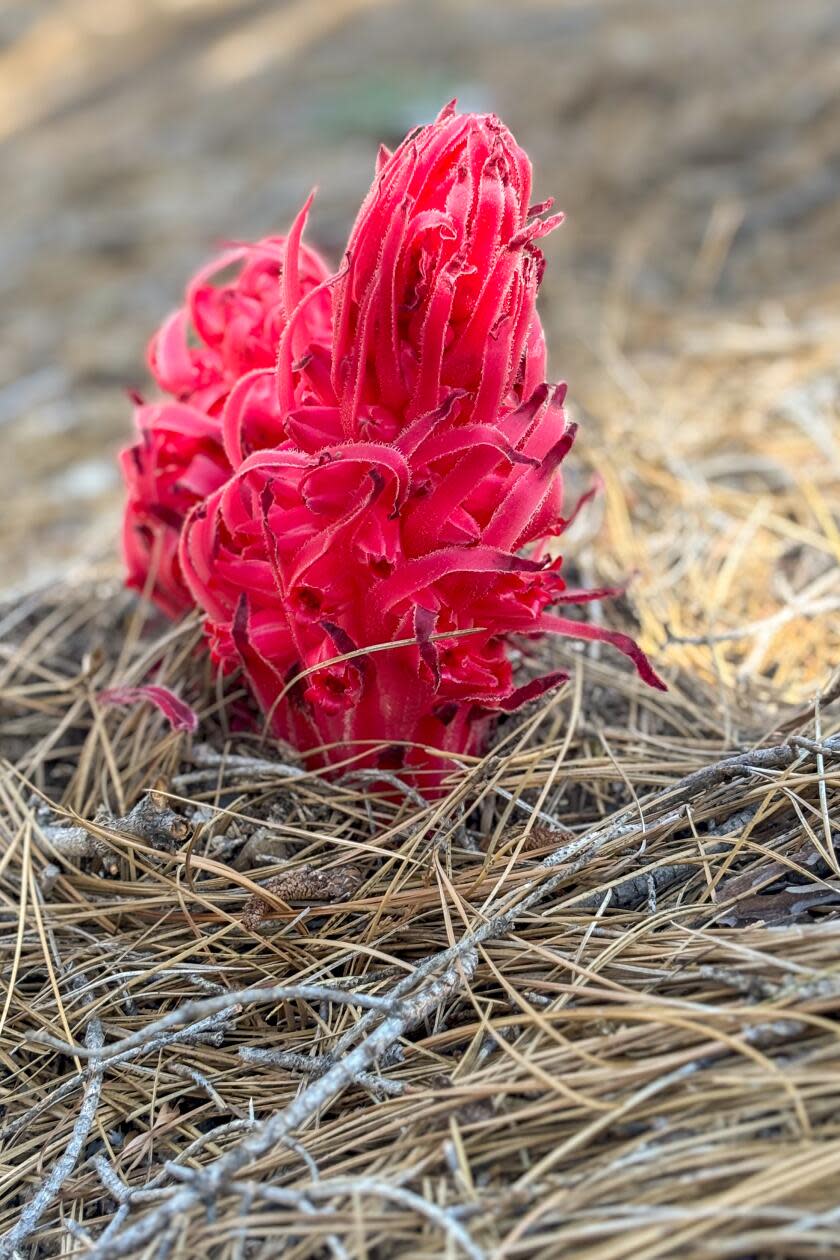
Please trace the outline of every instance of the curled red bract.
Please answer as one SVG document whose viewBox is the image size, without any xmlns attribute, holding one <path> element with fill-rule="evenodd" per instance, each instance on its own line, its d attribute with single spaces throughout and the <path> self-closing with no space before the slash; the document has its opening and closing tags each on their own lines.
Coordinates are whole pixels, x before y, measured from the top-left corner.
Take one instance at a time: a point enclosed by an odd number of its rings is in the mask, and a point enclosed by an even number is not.
<svg viewBox="0 0 840 1260">
<path fill-rule="evenodd" d="M 534 242 L 560 223 L 562 216 L 537 218 L 550 204 L 531 208 L 531 163 L 505 126 L 493 115 L 457 115 L 453 104 L 445 108 L 434 125 L 414 131 L 381 165 L 348 241 L 346 272 L 336 292 L 332 374 L 345 434 L 355 436 L 360 417 L 372 405 L 391 413 L 397 428 L 438 406 L 449 390 L 463 391 L 458 415 L 475 423 L 494 423 L 499 413 L 523 402 L 544 378 L 545 344 L 535 302 L 545 260 Z"/>
<path fill-rule="evenodd" d="M 139 686 L 121 685 L 101 691 L 97 698 L 101 704 L 119 707 L 130 707 L 139 702 L 149 701 L 164 715 L 173 730 L 194 733 L 198 728 L 198 717 L 194 710 L 168 688 L 153 683 Z"/>
<path fill-rule="evenodd" d="M 274 264 L 265 264 L 265 242 L 232 260 L 240 269 L 233 283 L 217 289 L 203 271 L 188 292 L 188 304 L 154 340 L 150 359 L 159 384 L 178 400 L 137 409 L 142 441 L 122 457 L 131 494 L 126 514 L 126 551 L 132 584 L 147 582 L 154 558 L 154 597 L 172 615 L 195 603 L 205 614 L 205 636 L 214 661 L 225 671 L 241 670 L 273 733 L 307 752 L 318 765 L 347 761 L 405 770 L 425 791 L 435 792 L 455 753 L 480 753 L 494 719 L 562 683 L 562 670 L 529 680 L 516 677 L 511 657 L 512 636 L 558 635 L 608 641 L 631 659 L 648 684 L 663 686 L 636 644 L 624 635 L 559 615 L 556 608 L 613 593 L 567 590 L 550 541 L 565 530 L 561 466 L 576 436 L 563 411 L 565 387 L 548 383 L 536 298 L 544 263 L 537 241 L 561 221 L 530 205 L 531 163 L 495 116 L 459 115 L 451 106 L 381 160 L 339 269 L 333 275 L 299 243 L 308 202 L 286 239 L 276 237 Z M 189 321 L 199 345 L 184 340 Z"/>
<path fill-rule="evenodd" d="M 120 460 L 127 491 L 122 540 L 129 586 L 147 591 L 168 616 L 181 615 L 193 604 L 181 577 L 177 553 L 181 530 L 188 511 L 227 479 L 242 451 L 273 445 L 283 438 L 283 421 L 273 377 L 279 340 L 302 296 L 318 289 L 317 301 L 309 303 L 305 328 L 309 344 L 327 346 L 331 334 L 330 293 L 323 285 L 331 273 L 317 252 L 301 245 L 300 238 L 309 207 L 307 202 L 288 236 L 269 237 L 255 243 L 230 247 L 199 271 L 188 286 L 184 305 L 169 317 L 149 344 L 148 363 L 156 383 L 167 398 L 149 405 L 137 398 L 135 410 L 136 442 L 121 453 Z M 295 372 L 294 385 L 300 399 L 309 396 L 304 368 Z M 227 409 L 235 412 L 235 423 L 227 419 Z M 235 431 L 235 440 L 225 439 L 225 432 Z"/>
</svg>

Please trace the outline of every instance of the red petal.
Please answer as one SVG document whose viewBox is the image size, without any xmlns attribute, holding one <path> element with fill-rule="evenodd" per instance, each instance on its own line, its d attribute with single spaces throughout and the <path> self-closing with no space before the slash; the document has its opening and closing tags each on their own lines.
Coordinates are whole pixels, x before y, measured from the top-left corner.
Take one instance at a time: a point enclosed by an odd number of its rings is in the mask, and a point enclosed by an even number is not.
<svg viewBox="0 0 840 1260">
<path fill-rule="evenodd" d="M 137 686 L 120 686 L 104 690 L 98 694 L 97 698 L 100 703 L 110 706 L 129 707 L 136 703 L 147 701 L 153 704 L 163 713 L 174 731 L 195 732 L 198 727 L 198 717 L 194 710 L 167 688 L 152 684 Z"/>
<path fill-rule="evenodd" d="M 655 672 L 646 655 L 630 636 L 603 627 L 559 617 L 545 612 L 538 623 L 538 629 L 573 638 L 590 641 L 602 641 L 610 644 L 632 660 L 642 680 L 658 690 L 667 691 L 667 685 Z"/>
<path fill-rule="evenodd" d="M 486 707 L 491 707 L 508 713 L 512 713 L 527 703 L 534 700 L 565 683 L 569 680 L 569 674 L 565 671 L 555 671 L 543 676 L 533 679 L 517 688 L 507 697 L 491 705 L 487 700 L 483 702 Z"/>
</svg>

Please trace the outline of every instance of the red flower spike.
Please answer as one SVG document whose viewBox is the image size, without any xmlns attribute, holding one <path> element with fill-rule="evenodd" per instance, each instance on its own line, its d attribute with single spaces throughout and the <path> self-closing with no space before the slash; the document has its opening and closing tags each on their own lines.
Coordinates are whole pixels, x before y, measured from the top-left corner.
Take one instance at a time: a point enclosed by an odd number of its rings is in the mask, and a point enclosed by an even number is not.
<svg viewBox="0 0 840 1260">
<path fill-rule="evenodd" d="M 231 471 L 220 444 L 218 423 L 207 415 L 181 402 L 136 406 L 135 419 L 140 441 L 120 454 L 120 462 L 128 493 L 123 522 L 123 548 L 129 586 L 142 591 L 151 583 L 148 593 L 168 617 L 182 616 L 193 603 L 181 576 L 178 549 L 182 525 L 189 510 L 224 483 Z"/>
<path fill-rule="evenodd" d="M 287 237 L 269 237 L 254 244 L 231 247 L 198 272 L 188 287 L 185 305 L 168 318 L 149 344 L 148 360 L 155 382 L 172 400 L 146 406 L 138 402 L 134 416 L 140 439 L 119 457 L 128 491 L 123 534 L 129 586 L 145 590 L 152 570 L 150 595 L 167 615 L 175 617 L 189 610 L 193 602 L 180 573 L 177 552 L 182 524 L 190 508 L 222 484 L 250 451 L 278 444 L 286 438 L 274 380 L 278 341 L 301 297 L 318 289 L 319 297 L 308 305 L 305 320 L 300 320 L 298 334 L 304 346 L 329 343 L 331 332 L 331 298 L 322 285 L 330 273 L 319 255 L 300 243 L 311 200 L 310 196 Z M 299 400 L 309 397 L 310 387 L 300 370 L 291 385 Z"/>
<path fill-rule="evenodd" d="M 374 183 L 356 221 L 342 268 L 330 277 L 300 243 L 308 202 L 283 247 L 288 274 L 271 286 L 257 257 L 242 261 L 238 280 L 219 291 L 203 272 L 190 289 L 190 307 L 164 327 L 151 357 L 160 382 L 181 396 L 144 425 L 151 435 L 124 460 L 133 494 L 127 514 L 134 546 L 132 582 L 148 571 L 151 542 L 159 548 L 156 599 L 172 613 L 194 601 L 204 612 L 208 649 L 222 671 L 241 670 L 273 733 L 307 752 L 314 765 L 347 761 L 399 770 L 433 796 L 452 765 L 450 754 L 481 753 L 495 718 L 543 695 L 567 680 L 562 670 L 524 681 L 513 676 L 511 637 L 551 634 L 608 642 L 629 657 L 649 685 L 664 686 L 631 638 L 550 611 L 616 593 L 567 589 L 547 544 L 565 530 L 561 466 L 576 436 L 563 411 L 565 387 L 545 383 L 545 342 L 535 304 L 544 261 L 536 242 L 560 223 L 549 202 L 530 207 L 531 163 L 494 116 L 457 115 L 452 105 L 392 152 L 380 150 Z M 184 340 L 190 320 L 200 345 Z"/>
<path fill-rule="evenodd" d="M 336 288 L 332 379 L 347 437 L 355 437 L 362 416 L 370 405 L 386 406 L 404 423 L 439 406 L 447 392 L 458 388 L 467 396 L 460 413 L 478 423 L 492 423 L 530 396 L 545 374 L 545 344 L 535 304 L 543 259 L 533 242 L 559 224 L 561 215 L 545 221 L 530 220 L 531 163 L 496 116 L 459 115 L 447 107 L 433 125 L 411 134 L 393 154 L 380 159 L 374 184 L 359 214 L 348 244 L 346 274 Z"/>
</svg>

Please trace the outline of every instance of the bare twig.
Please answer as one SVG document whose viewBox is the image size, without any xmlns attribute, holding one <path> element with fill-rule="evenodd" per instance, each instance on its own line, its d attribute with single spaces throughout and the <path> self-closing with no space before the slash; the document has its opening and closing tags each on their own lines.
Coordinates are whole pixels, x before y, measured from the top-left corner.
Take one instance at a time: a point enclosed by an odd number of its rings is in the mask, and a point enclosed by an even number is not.
<svg viewBox="0 0 840 1260">
<path fill-rule="evenodd" d="M 287 1071 L 310 1077 L 322 1076 L 336 1061 L 334 1055 L 310 1056 L 291 1051 L 274 1051 L 260 1048 L 240 1047 L 239 1052 L 240 1057 L 244 1062 L 281 1067 Z M 361 1072 L 356 1079 L 357 1083 L 375 1092 L 396 1096 L 401 1096 L 409 1087 L 403 1082 L 389 1080 L 377 1074 Z"/>
<path fill-rule="evenodd" d="M 391 1004 L 388 998 L 349 992 L 321 985 L 291 985 L 259 986 L 235 990 L 216 996 L 184 1003 L 148 1026 L 109 1046 L 101 1057 L 104 1063 L 118 1062 L 128 1053 L 138 1048 L 152 1045 L 157 1037 L 186 1022 L 190 1025 L 184 1032 L 190 1036 L 204 1030 L 210 1018 L 228 1017 L 233 1008 L 255 1003 L 297 1000 L 355 1005 L 375 1011 L 390 1012 Z M 30 1040 L 85 1058 L 94 1054 L 84 1046 L 70 1045 L 43 1033 L 35 1033 Z"/>
<path fill-rule="evenodd" d="M 88 1023 L 84 1047 L 91 1060 L 85 1094 L 70 1139 L 62 1156 L 54 1163 L 42 1184 L 23 1210 L 18 1221 L 0 1240 L 0 1260 L 9 1260 L 34 1229 L 45 1211 L 59 1193 L 63 1184 L 75 1167 L 93 1124 L 99 1103 L 103 1071 L 98 1058 L 104 1041 L 101 1023 L 93 1016 Z"/>
<path fill-rule="evenodd" d="M 216 774 L 220 769 L 240 775 L 277 778 L 296 778 L 313 777 L 299 766 L 278 761 L 227 753 L 220 753 L 207 744 L 193 745 L 191 760 L 196 767 L 203 770 L 211 770 Z"/>
<path fill-rule="evenodd" d="M 189 834 L 190 824 L 184 817 L 169 808 L 166 798 L 157 792 L 150 792 L 142 797 L 126 816 L 116 817 L 106 812 L 100 812 L 93 823 L 73 827 L 41 826 L 40 832 L 53 848 L 64 857 L 113 859 L 113 845 L 103 836 L 102 832 L 128 836 L 165 852 L 173 852 L 181 846 Z"/>
<path fill-rule="evenodd" d="M 304 1124 L 406 1031 L 439 1006 L 463 980 L 469 978 L 478 962 L 475 950 L 467 949 L 459 960 L 410 1000 L 403 1002 L 399 1013 L 390 1014 L 350 1053 L 302 1091 L 288 1107 L 272 1116 L 239 1144 L 197 1174 L 150 1213 L 103 1244 L 99 1242 L 91 1255 L 91 1260 L 107 1260 L 126 1255 L 161 1234 L 172 1222 L 206 1196 L 215 1197 L 239 1170 L 258 1159 L 275 1144 Z"/>
<path fill-rule="evenodd" d="M 234 1005 L 186 1028 L 163 1033 L 156 1037 L 144 1038 L 127 1049 L 102 1051 L 98 1060 L 101 1072 L 119 1065 L 137 1068 L 130 1060 L 149 1054 L 157 1053 L 162 1048 L 175 1045 L 220 1045 L 225 1035 L 225 1028 L 229 1020 L 241 1007 Z M 88 1077 L 87 1071 L 80 1071 L 70 1077 L 43 1099 L 7 1123 L 0 1132 L 0 1142 L 26 1127 L 45 1111 L 56 1106 L 75 1091 Z M 73 1052 L 72 1047 L 46 1035 L 41 1042 L 64 1052 Z M 77 1047 L 81 1057 L 85 1057 L 85 1047 Z"/>
</svg>

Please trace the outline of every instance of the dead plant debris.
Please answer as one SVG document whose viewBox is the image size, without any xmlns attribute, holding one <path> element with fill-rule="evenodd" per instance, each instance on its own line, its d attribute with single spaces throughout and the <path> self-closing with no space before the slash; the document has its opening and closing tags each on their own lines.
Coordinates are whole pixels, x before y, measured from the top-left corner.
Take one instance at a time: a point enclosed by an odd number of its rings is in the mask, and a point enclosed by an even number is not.
<svg viewBox="0 0 840 1260">
<path fill-rule="evenodd" d="M 3 972 L 0 1256 L 274 1255 L 281 1236 L 289 1256 L 647 1256 L 812 1256 L 835 1248 L 840 1066 L 838 942 L 840 755 L 835 686 L 827 684 L 821 704 L 721 683 L 721 669 L 693 669 L 695 644 L 661 648 L 673 688 L 666 698 L 646 690 L 619 662 L 566 649 L 574 680 L 560 695 L 501 726 L 489 756 L 453 764 L 449 796 L 432 804 L 347 768 L 329 781 L 301 766 L 291 753 L 230 727 L 242 698 L 235 682 L 224 695 L 201 671 L 193 626 L 160 627 L 108 578 L 94 575 L 88 587 L 48 587 L 0 615 L 10 627 L 2 649 Z M 147 705 L 119 711 L 96 704 L 102 686 L 138 683 L 151 671 L 199 709 L 200 735 L 175 734 Z"/>
</svg>

